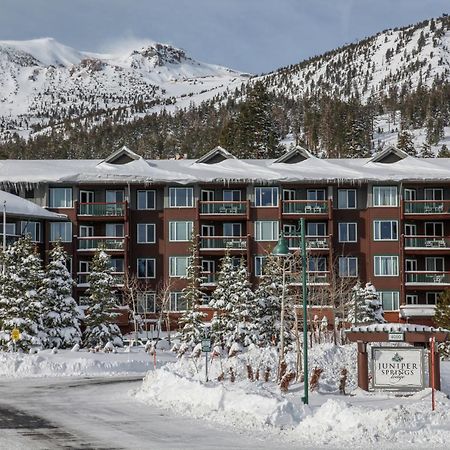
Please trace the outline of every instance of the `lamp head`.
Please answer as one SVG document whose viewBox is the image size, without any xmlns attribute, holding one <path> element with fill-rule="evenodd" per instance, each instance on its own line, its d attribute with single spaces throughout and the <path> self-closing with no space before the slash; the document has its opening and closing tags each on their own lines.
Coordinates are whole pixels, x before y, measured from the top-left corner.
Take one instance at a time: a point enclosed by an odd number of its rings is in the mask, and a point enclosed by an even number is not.
<svg viewBox="0 0 450 450">
<path fill-rule="evenodd" d="M 284 257 L 289 256 L 290 252 L 289 253 L 289 248 L 287 240 L 284 236 L 282 232 L 279 237 L 278 241 L 276 245 L 273 249 L 272 251 L 272 255 L 280 257 Z"/>
</svg>

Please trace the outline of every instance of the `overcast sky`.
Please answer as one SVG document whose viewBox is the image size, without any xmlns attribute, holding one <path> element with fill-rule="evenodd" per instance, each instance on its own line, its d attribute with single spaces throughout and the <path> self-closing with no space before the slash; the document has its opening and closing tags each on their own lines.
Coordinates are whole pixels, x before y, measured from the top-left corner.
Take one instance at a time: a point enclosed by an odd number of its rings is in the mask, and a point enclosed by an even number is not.
<svg viewBox="0 0 450 450">
<path fill-rule="evenodd" d="M 167 43 L 182 48 L 191 56 L 201 61 L 214 63 L 253 73 L 267 72 L 365 37 L 387 28 L 405 25 L 450 12 L 450 0 L 0 0 L 0 40 L 18 40 L 45 37 L 52 37 L 65 44 L 81 50 L 100 51 L 115 49 L 124 43 L 128 46 L 146 39 Z"/>
</svg>

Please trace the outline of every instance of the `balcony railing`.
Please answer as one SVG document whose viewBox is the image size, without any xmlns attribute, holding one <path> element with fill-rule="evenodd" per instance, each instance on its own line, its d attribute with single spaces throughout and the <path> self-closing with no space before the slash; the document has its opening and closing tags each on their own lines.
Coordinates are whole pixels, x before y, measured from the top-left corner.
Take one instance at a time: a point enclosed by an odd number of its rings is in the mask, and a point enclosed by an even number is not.
<svg viewBox="0 0 450 450">
<path fill-rule="evenodd" d="M 201 279 L 201 286 L 215 285 L 216 283 L 216 273 L 212 272 L 202 272 L 200 273 Z"/>
<path fill-rule="evenodd" d="M 443 272 L 421 271 L 406 271 L 405 274 L 405 284 L 410 285 L 446 285 L 450 284 L 450 272 Z"/>
<path fill-rule="evenodd" d="M 89 287 L 89 283 L 88 279 L 90 272 L 78 272 L 77 275 L 77 286 L 80 287 Z M 120 286 L 124 285 L 124 282 L 125 276 L 124 272 L 112 272 L 111 274 L 113 278 L 114 285 L 116 286 Z"/>
<path fill-rule="evenodd" d="M 246 250 L 247 246 L 247 236 L 200 236 L 200 250 L 220 250 L 224 249 L 237 250 Z"/>
<path fill-rule="evenodd" d="M 330 236 L 305 236 L 306 246 L 307 250 L 328 250 L 330 243 Z M 289 248 L 296 249 L 300 248 L 301 244 L 301 239 L 300 235 L 294 234 L 286 234 L 285 237 L 287 239 Z"/>
<path fill-rule="evenodd" d="M 307 286 L 314 286 L 329 285 L 329 277 L 330 271 L 307 271 Z M 302 273 L 291 272 L 287 274 L 287 283 L 291 285 L 301 285 L 302 281 Z"/>
<path fill-rule="evenodd" d="M 125 237 L 78 237 L 78 250 L 85 251 L 93 251 L 98 249 L 102 249 L 108 251 L 123 251 L 125 247 Z"/>
<path fill-rule="evenodd" d="M 312 215 L 323 214 L 323 215 L 328 214 L 329 207 L 327 200 L 283 200 L 283 214 L 314 214 Z"/>
<path fill-rule="evenodd" d="M 19 235 L 6 234 L 6 244 L 7 246 L 11 245 L 21 238 L 23 236 Z M 3 243 L 3 235 L 1 232 L 0 237 L 0 247 Z"/>
<path fill-rule="evenodd" d="M 105 216 L 120 217 L 125 215 L 126 206 L 126 202 L 114 203 L 97 202 L 93 203 L 79 203 L 78 208 L 78 216 Z"/>
<path fill-rule="evenodd" d="M 221 201 L 199 201 L 200 214 L 205 215 L 245 215 L 247 212 L 247 201 L 227 201 L 229 202 Z"/>
<path fill-rule="evenodd" d="M 408 201 L 404 200 L 404 214 L 425 214 L 429 215 L 438 214 L 450 214 L 450 200 L 441 200 L 437 201 L 429 200 L 420 200 Z"/>
<path fill-rule="evenodd" d="M 450 248 L 450 239 L 442 236 L 421 236 L 417 235 L 413 236 L 404 236 L 404 248 L 425 249 L 441 249 L 445 250 Z"/>
</svg>

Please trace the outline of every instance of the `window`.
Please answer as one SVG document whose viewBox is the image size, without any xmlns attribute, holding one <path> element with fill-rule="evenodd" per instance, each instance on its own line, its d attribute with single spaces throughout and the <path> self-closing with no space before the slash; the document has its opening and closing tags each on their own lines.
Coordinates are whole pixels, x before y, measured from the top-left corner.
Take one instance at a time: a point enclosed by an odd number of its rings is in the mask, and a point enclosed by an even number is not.
<svg viewBox="0 0 450 450">
<path fill-rule="evenodd" d="M 223 226 L 223 236 L 231 236 L 235 237 L 242 236 L 242 224 L 238 223 L 224 223 Z"/>
<path fill-rule="evenodd" d="M 428 272 L 444 272 L 444 258 L 442 257 L 426 257 L 425 260 L 425 270 Z"/>
<path fill-rule="evenodd" d="M 106 190 L 106 202 L 109 203 L 123 203 L 125 200 L 124 191 L 122 190 Z"/>
<path fill-rule="evenodd" d="M 307 236 L 326 236 L 326 223 L 319 223 L 309 222 L 308 224 L 307 222 L 307 227 L 306 232 Z"/>
<path fill-rule="evenodd" d="M 398 276 L 398 256 L 374 256 L 374 276 Z"/>
<path fill-rule="evenodd" d="M 378 292 L 379 297 L 382 303 L 383 310 L 386 311 L 394 311 L 399 310 L 399 292 L 397 291 L 382 291 Z"/>
<path fill-rule="evenodd" d="M 424 191 L 424 199 L 426 200 L 439 201 L 443 200 L 443 189 L 441 188 L 425 188 Z"/>
<path fill-rule="evenodd" d="M 190 241 L 192 236 L 193 226 L 193 221 L 170 221 L 169 224 L 169 241 L 178 241 L 185 242 Z"/>
<path fill-rule="evenodd" d="M 155 313 L 156 311 L 156 294 L 153 292 L 144 292 L 138 294 L 137 303 L 137 312 L 140 314 L 151 313 Z"/>
<path fill-rule="evenodd" d="M 341 256 L 340 258 L 339 256 L 339 276 L 342 277 L 357 277 L 358 275 L 358 258 L 356 257 L 345 257 Z"/>
<path fill-rule="evenodd" d="M 338 224 L 339 232 L 339 242 L 356 242 L 357 240 L 357 224 L 355 223 L 340 223 Z"/>
<path fill-rule="evenodd" d="M 341 209 L 356 209 L 356 190 L 354 189 L 338 189 L 338 208 Z"/>
<path fill-rule="evenodd" d="M 407 201 L 415 201 L 417 196 L 416 194 L 416 190 L 414 189 L 405 188 L 404 191 L 404 200 Z"/>
<path fill-rule="evenodd" d="M 49 208 L 72 208 L 73 205 L 72 200 L 72 188 L 49 188 Z"/>
<path fill-rule="evenodd" d="M 282 196 L 283 194 L 283 200 L 286 201 L 291 201 L 296 199 L 296 191 L 292 189 L 283 189 Z"/>
<path fill-rule="evenodd" d="M 155 278 L 156 274 L 156 260 L 153 258 L 138 258 L 137 261 L 137 274 L 138 278 Z"/>
<path fill-rule="evenodd" d="M 54 222 L 50 224 L 50 241 L 53 242 L 58 241 L 60 238 L 62 242 L 72 242 L 72 222 Z"/>
<path fill-rule="evenodd" d="M 113 270 L 113 272 L 122 273 L 124 272 L 124 259 L 122 258 L 111 258 L 110 261 L 110 266 Z"/>
<path fill-rule="evenodd" d="M 382 241 L 387 240 L 389 241 L 398 240 L 398 221 L 394 220 L 374 220 L 373 224 L 374 226 L 374 241 Z"/>
<path fill-rule="evenodd" d="M 105 227 L 105 235 L 109 237 L 123 237 L 124 235 L 124 224 L 106 224 Z"/>
<path fill-rule="evenodd" d="M 172 277 L 185 277 L 187 274 L 187 270 L 189 263 L 189 259 L 191 259 L 187 256 L 182 256 L 184 257 L 178 256 L 179 257 L 173 256 L 175 257 L 169 257 L 169 276 Z"/>
<path fill-rule="evenodd" d="M 239 190 L 223 190 L 223 201 L 241 201 L 241 191 Z"/>
<path fill-rule="evenodd" d="M 137 224 L 137 242 L 140 243 L 155 243 L 155 228 L 156 228 L 155 224 Z"/>
<path fill-rule="evenodd" d="M 26 235 L 30 236 L 32 241 L 35 242 L 40 242 L 41 240 L 41 224 L 38 222 L 30 222 L 22 221 L 21 224 L 21 230 L 20 234 L 26 236 Z"/>
<path fill-rule="evenodd" d="M 278 187 L 255 187 L 255 207 L 274 207 L 278 206 Z"/>
<path fill-rule="evenodd" d="M 279 221 L 255 221 L 255 241 L 277 241 L 279 237 Z"/>
<path fill-rule="evenodd" d="M 16 233 L 16 224 L 14 223 L 6 223 L 6 228 L 5 226 L 6 234 L 7 235 L 13 235 L 13 237 Z M 3 235 L 3 223 L 0 223 L 0 234 Z"/>
<path fill-rule="evenodd" d="M 373 186 L 373 206 L 397 206 L 397 186 Z"/>
<path fill-rule="evenodd" d="M 425 235 L 428 236 L 443 236 L 444 234 L 444 229 L 443 222 L 425 222 Z"/>
<path fill-rule="evenodd" d="M 417 234 L 417 226 L 414 224 L 406 224 L 405 222 L 404 226 L 404 230 L 405 236 L 416 236 Z"/>
<path fill-rule="evenodd" d="M 181 187 L 177 188 L 173 187 L 169 189 L 169 207 L 183 207 L 188 208 L 193 207 L 193 187 Z"/>
<path fill-rule="evenodd" d="M 138 190 L 137 193 L 137 209 L 140 210 L 154 210 L 156 207 L 156 191 L 154 190 Z"/>
<path fill-rule="evenodd" d="M 323 272 L 327 271 L 327 261 L 326 257 L 325 257 L 319 256 L 321 257 L 310 257 L 308 260 L 308 270 L 311 272 Z"/>
<path fill-rule="evenodd" d="M 170 295 L 170 311 L 185 311 L 187 308 L 187 304 L 186 300 L 185 300 L 182 292 L 171 292 Z"/>
<path fill-rule="evenodd" d="M 265 256 L 255 256 L 255 276 L 259 277 L 263 275 L 263 270 L 267 257 Z"/>
<path fill-rule="evenodd" d="M 79 228 L 79 237 L 93 237 L 94 235 L 94 227 L 92 226 L 80 225 Z"/>
<path fill-rule="evenodd" d="M 308 189 L 307 192 L 307 200 L 325 200 L 325 190 L 323 189 Z"/>
<path fill-rule="evenodd" d="M 409 305 L 414 305 L 418 304 L 418 295 L 416 294 L 407 294 L 406 297 L 406 304 Z"/>
<path fill-rule="evenodd" d="M 429 305 L 436 305 L 440 295 L 441 295 L 441 292 L 426 292 L 426 304 Z"/>
</svg>

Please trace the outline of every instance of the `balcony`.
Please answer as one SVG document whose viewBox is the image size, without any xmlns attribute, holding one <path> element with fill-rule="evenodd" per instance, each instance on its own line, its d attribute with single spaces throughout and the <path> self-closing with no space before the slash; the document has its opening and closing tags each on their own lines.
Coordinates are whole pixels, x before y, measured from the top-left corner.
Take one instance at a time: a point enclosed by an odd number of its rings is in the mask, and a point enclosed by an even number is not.
<svg viewBox="0 0 450 450">
<path fill-rule="evenodd" d="M 450 214 L 450 200 L 441 200 L 437 201 L 429 200 L 416 200 L 412 201 L 404 201 L 404 214 L 407 215 L 441 215 Z"/>
<path fill-rule="evenodd" d="M 216 273 L 212 272 L 202 272 L 200 273 L 201 279 L 200 285 L 203 287 L 212 287 L 216 286 L 217 282 L 216 277 Z"/>
<path fill-rule="evenodd" d="M 445 286 L 450 285 L 450 272 L 444 272 L 422 271 L 410 271 L 405 273 L 405 286 Z"/>
<path fill-rule="evenodd" d="M 13 244 L 20 239 L 23 235 L 18 235 L 6 234 L 6 245 L 9 246 Z M 0 245 L 4 244 L 3 243 L 3 234 L 0 234 Z"/>
<path fill-rule="evenodd" d="M 247 236 L 200 236 L 199 240 L 200 242 L 200 250 L 205 250 L 207 251 L 212 250 L 238 250 L 242 251 L 247 249 Z"/>
<path fill-rule="evenodd" d="M 330 236 L 305 236 L 306 246 L 307 250 L 329 250 L 330 246 Z M 287 239 L 289 248 L 292 249 L 299 249 L 301 246 L 301 239 L 300 235 L 294 234 L 286 234 L 285 237 Z"/>
<path fill-rule="evenodd" d="M 404 236 L 404 246 L 405 250 L 410 250 L 414 249 L 419 250 L 446 250 L 450 249 L 450 239 L 442 236 L 423 236 L 416 235 L 414 236 Z"/>
<path fill-rule="evenodd" d="M 98 202 L 93 203 L 79 203 L 78 205 L 77 212 L 78 216 L 87 217 L 124 217 L 125 215 L 127 203 L 125 202 L 116 203 Z"/>
<path fill-rule="evenodd" d="M 247 216 L 248 208 L 248 201 L 227 201 L 229 202 L 221 201 L 199 201 L 199 211 L 200 215 L 205 216 Z"/>
<path fill-rule="evenodd" d="M 329 285 L 329 279 L 330 271 L 307 271 L 307 286 L 325 286 Z M 292 272 L 287 274 L 287 283 L 292 286 L 300 286 L 302 283 L 302 274 L 299 272 Z"/>
<path fill-rule="evenodd" d="M 404 305 L 400 306 L 400 317 L 404 318 L 419 317 L 433 317 L 435 314 L 435 305 L 427 305 L 416 304 L 412 305 Z"/>
<path fill-rule="evenodd" d="M 88 281 L 88 278 L 90 273 L 88 272 L 77 272 L 77 287 L 82 288 L 88 288 L 90 285 Z M 114 284 L 114 286 L 118 286 L 119 287 L 124 285 L 124 282 L 125 276 L 124 272 L 112 272 L 111 274 L 113 278 Z"/>
<path fill-rule="evenodd" d="M 283 200 L 283 208 L 282 210 L 284 215 L 307 215 L 324 216 L 328 216 L 329 208 L 329 204 L 328 200 Z"/>
<path fill-rule="evenodd" d="M 95 251 L 99 249 L 107 251 L 124 251 L 125 247 L 125 237 L 78 237 L 78 251 Z"/>
</svg>

